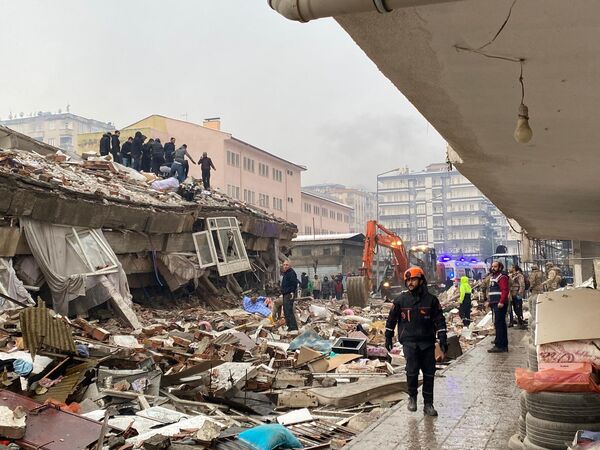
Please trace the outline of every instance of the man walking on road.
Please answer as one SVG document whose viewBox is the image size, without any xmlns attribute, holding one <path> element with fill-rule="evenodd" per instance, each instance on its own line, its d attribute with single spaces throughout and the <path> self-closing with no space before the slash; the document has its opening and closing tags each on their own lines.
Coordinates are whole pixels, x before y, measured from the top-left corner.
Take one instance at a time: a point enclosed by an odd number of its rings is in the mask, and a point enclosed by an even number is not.
<svg viewBox="0 0 600 450">
<path fill-rule="evenodd" d="M 504 267 L 502 263 L 498 261 L 494 261 L 491 266 L 491 276 L 489 282 L 488 295 L 488 301 L 493 312 L 494 318 L 494 324 L 496 335 L 494 343 L 494 347 L 487 351 L 490 353 L 495 353 L 508 352 L 508 333 L 506 321 L 507 308 L 509 293 L 509 280 L 507 275 L 503 271 Z"/>
<path fill-rule="evenodd" d="M 386 340 L 385 347 L 390 352 L 393 346 L 392 341 L 396 326 L 398 330 L 398 338 L 403 348 L 404 356 L 406 360 L 406 371 L 409 399 L 407 409 L 413 412 L 417 410 L 417 395 L 419 371 L 423 372 L 423 381 L 422 392 L 424 400 L 424 414 L 430 416 L 437 416 L 438 414 L 433 405 L 434 380 L 435 372 L 435 351 L 436 335 L 439 342 L 442 353 L 447 353 L 447 332 L 445 319 L 439 300 L 428 291 L 424 271 L 419 267 L 411 267 L 404 273 L 404 281 L 408 290 L 395 299 L 387 320 L 385 335 Z"/>
<path fill-rule="evenodd" d="M 198 163 L 200 165 L 202 174 L 203 186 L 205 190 L 210 190 L 210 176 L 211 168 L 216 171 L 216 169 L 211 159 L 207 156 L 207 152 L 203 152 L 203 154 Z"/>
<path fill-rule="evenodd" d="M 281 292 L 283 296 L 283 305 L 284 315 L 288 331 L 292 331 L 299 330 L 296 321 L 294 309 L 294 301 L 296 296 L 298 285 L 298 280 L 296 272 L 291 267 L 289 261 L 285 261 L 282 265 L 283 276 L 281 282 Z"/>
</svg>

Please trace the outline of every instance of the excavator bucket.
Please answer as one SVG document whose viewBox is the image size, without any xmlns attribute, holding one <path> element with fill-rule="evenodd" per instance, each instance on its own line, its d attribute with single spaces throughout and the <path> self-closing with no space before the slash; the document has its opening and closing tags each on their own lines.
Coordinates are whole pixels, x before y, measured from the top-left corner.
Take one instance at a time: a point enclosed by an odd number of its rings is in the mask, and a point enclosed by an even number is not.
<svg viewBox="0 0 600 450">
<path fill-rule="evenodd" d="M 347 278 L 347 284 L 346 288 L 348 299 L 349 306 L 354 306 L 363 307 L 368 305 L 370 285 L 368 278 L 365 276 L 353 276 Z"/>
</svg>

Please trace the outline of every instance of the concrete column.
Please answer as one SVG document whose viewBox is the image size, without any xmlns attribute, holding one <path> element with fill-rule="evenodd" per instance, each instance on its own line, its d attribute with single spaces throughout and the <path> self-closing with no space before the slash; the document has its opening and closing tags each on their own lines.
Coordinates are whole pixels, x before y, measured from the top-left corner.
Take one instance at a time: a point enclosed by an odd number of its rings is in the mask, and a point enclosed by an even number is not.
<svg viewBox="0 0 600 450">
<path fill-rule="evenodd" d="M 583 278 L 582 256 L 581 245 L 581 241 L 576 241 L 572 241 L 573 257 L 573 267 L 574 285 L 576 286 L 580 284 L 584 281 Z"/>
</svg>

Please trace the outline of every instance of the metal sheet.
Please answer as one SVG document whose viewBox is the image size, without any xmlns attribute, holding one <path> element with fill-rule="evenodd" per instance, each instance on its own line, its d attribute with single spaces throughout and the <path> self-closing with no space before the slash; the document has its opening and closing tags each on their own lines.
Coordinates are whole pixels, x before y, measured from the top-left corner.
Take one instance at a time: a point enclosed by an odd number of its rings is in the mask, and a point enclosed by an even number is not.
<svg viewBox="0 0 600 450">
<path fill-rule="evenodd" d="M 71 329 L 68 324 L 58 318 L 51 317 L 48 310 L 41 300 L 37 307 L 33 307 L 23 310 L 20 314 L 20 324 L 25 346 L 34 356 L 40 348 L 48 348 L 59 351 L 75 353 L 76 351 Z"/>
<path fill-rule="evenodd" d="M 97 361 L 95 360 L 92 360 L 78 365 L 68 369 L 65 374 L 65 375 L 59 383 L 49 388 L 47 392 L 41 395 L 34 396 L 34 400 L 43 403 L 49 398 L 65 403 L 69 396 L 74 392 L 76 388 L 83 379 L 88 370 L 96 365 Z"/>
<path fill-rule="evenodd" d="M 49 407 L 31 413 L 31 411 L 42 406 L 30 399 L 5 390 L 0 390 L 0 405 L 13 409 L 20 405 L 28 411 L 26 432 L 24 438 L 15 442 L 23 448 L 30 450 L 36 449 L 43 450 L 82 450 L 98 440 L 102 426 L 99 422 L 71 413 Z"/>
</svg>

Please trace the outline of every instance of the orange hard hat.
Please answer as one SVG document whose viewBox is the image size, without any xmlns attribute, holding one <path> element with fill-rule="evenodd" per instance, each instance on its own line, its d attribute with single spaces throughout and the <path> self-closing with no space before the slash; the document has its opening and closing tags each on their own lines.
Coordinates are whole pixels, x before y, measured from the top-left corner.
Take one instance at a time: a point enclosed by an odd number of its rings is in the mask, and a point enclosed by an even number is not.
<svg viewBox="0 0 600 450">
<path fill-rule="evenodd" d="M 405 271 L 404 276 L 404 281 L 406 282 L 411 278 L 420 278 L 425 279 L 425 274 L 421 267 L 414 266 Z"/>
</svg>

